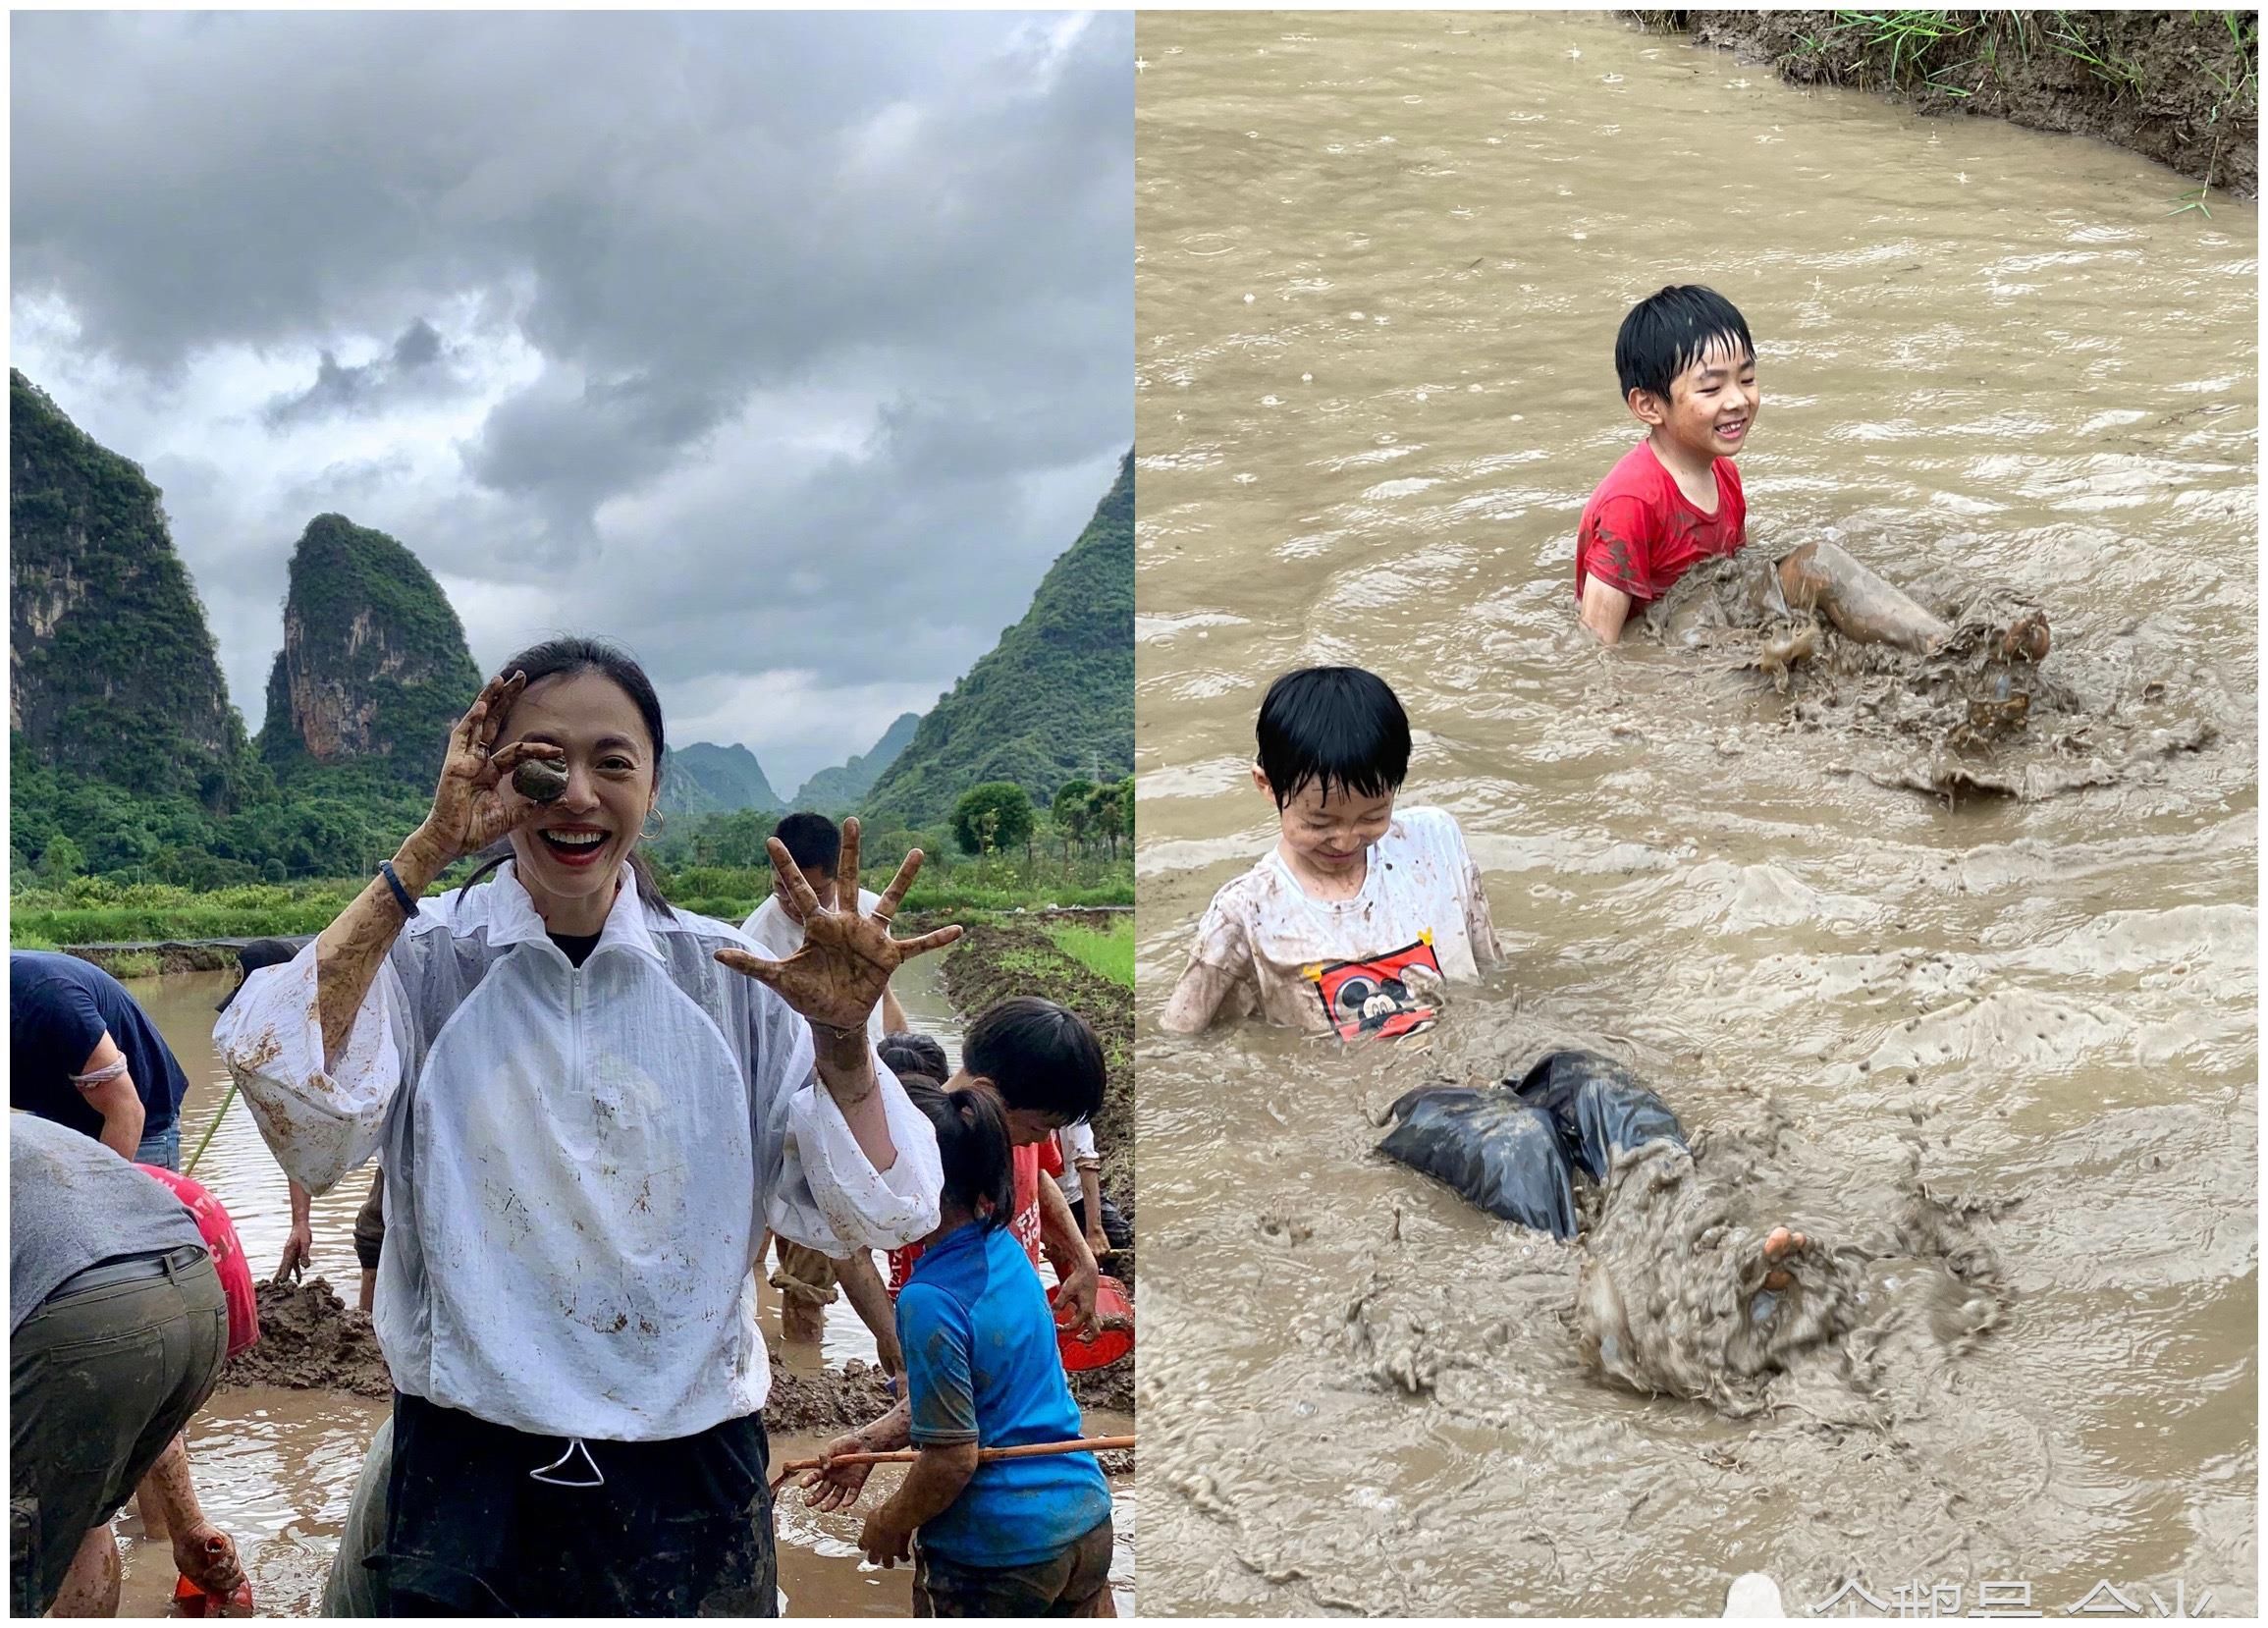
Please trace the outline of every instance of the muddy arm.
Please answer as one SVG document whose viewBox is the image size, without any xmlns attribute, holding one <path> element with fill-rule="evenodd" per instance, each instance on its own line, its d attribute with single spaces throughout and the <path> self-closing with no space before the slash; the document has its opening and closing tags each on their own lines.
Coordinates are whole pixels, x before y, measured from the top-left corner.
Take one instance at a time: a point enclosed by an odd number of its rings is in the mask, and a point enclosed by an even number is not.
<svg viewBox="0 0 2268 1628">
<path fill-rule="evenodd" d="M 136 1159 L 145 1124 L 146 1111 L 121 1051 L 106 1028 L 76 1078 L 95 1082 L 79 1086 L 81 1099 L 104 1118 L 98 1140 L 131 1162 Z"/>
<path fill-rule="evenodd" d="M 1224 968 L 1192 959 L 1168 1000 L 1161 1019 L 1161 1026 L 1169 1032 L 1180 1034 L 1198 1034 L 1208 1027 L 1237 980 L 1237 975 Z"/>
<path fill-rule="evenodd" d="M 761 991 L 750 1011 L 751 1107 L 758 1187 L 763 1206 L 758 1221 L 779 1235 L 840 1260 L 856 1249 L 892 1249 L 921 1238 L 936 1227 L 943 1175 L 934 1130 L 869 1045 L 864 1061 L 874 1084 L 854 1108 L 883 1120 L 891 1155 L 888 1166 L 878 1166 L 814 1058 L 812 1026 L 783 1003 Z M 866 1046 L 863 1028 L 855 1041 Z"/>
<path fill-rule="evenodd" d="M 893 1378 L 903 1375 L 905 1365 L 895 1331 L 893 1307 L 870 1251 L 857 1250 L 837 1266 L 837 1276 L 847 1300 L 874 1337 L 880 1366 Z"/>
<path fill-rule="evenodd" d="M 1492 912 L 1478 864 L 1468 854 L 1464 889 L 1467 933 L 1480 970 L 1485 972 L 1504 964 L 1505 958 L 1493 927 Z"/>
<path fill-rule="evenodd" d="M 204 1518 L 193 1489 L 184 1436 L 177 1434 L 141 1484 L 141 1492 L 159 1505 L 171 1535 L 171 1544 L 179 1572 L 209 1594 L 230 1595 L 245 1581 L 234 1545 Z"/>
<path fill-rule="evenodd" d="M 1038 1181 L 1043 1249 L 1055 1269 L 1061 1288 L 1060 1300 L 1074 1308 L 1080 1337 L 1091 1337 L 1098 1329 L 1096 1320 L 1100 1268 L 1084 1234 L 1079 1229 L 1058 1183 L 1043 1171 Z"/>
<path fill-rule="evenodd" d="M 1579 614 L 1581 622 L 1604 643 L 1610 645 L 1618 643 L 1634 602 L 1631 596 L 1594 576 L 1588 576 L 1585 581 Z"/>
<path fill-rule="evenodd" d="M 315 941 L 317 1004 L 326 1071 L 336 1067 L 357 1014 L 370 995 L 378 970 L 408 921 L 382 875 L 373 879 Z M 421 830 L 402 845 L 391 864 L 409 897 L 419 898 L 450 861 L 438 851 L 439 845 Z"/>
</svg>

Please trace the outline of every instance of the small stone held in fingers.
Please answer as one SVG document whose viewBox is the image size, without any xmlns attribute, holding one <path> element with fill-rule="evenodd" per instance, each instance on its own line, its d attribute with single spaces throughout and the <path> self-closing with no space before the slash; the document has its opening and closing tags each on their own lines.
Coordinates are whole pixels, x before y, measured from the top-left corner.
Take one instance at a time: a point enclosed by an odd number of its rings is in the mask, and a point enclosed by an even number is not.
<svg viewBox="0 0 2268 1628">
<path fill-rule="evenodd" d="M 549 804 L 564 794 L 568 783 L 568 773 L 564 765 L 552 759 L 530 758 L 521 762 L 514 770 L 513 780 L 514 787 L 520 794 L 535 802 Z"/>
</svg>

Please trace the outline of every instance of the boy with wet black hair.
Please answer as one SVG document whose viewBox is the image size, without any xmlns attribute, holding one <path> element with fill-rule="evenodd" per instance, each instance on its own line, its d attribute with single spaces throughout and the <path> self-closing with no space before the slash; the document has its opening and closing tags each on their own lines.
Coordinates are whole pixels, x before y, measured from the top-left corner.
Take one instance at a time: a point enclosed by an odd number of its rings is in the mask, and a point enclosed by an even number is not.
<svg viewBox="0 0 2268 1628">
<path fill-rule="evenodd" d="M 1186 967 L 1161 1020 L 1170 1032 L 1199 1033 L 1222 1010 L 1303 1028 L 1347 1030 L 1338 1013 L 1363 1010 L 1393 980 L 1407 993 L 1412 965 L 1450 981 L 1472 981 L 1501 959 L 1481 876 L 1454 817 L 1437 808 L 1395 809 L 1411 754 L 1410 723 L 1391 687 L 1373 673 L 1350 667 L 1315 667 L 1283 675 L 1268 690 L 1258 717 L 1254 784 L 1276 806 L 1280 839 L 1266 858 L 1219 890 L 1202 921 Z M 1406 1006 L 1372 1031 L 1404 1034 L 1430 1020 L 1431 1009 Z"/>
<path fill-rule="evenodd" d="M 1659 599 L 1692 568 L 1706 559 L 1732 555 L 1748 543 L 1744 488 L 1735 461 L 1760 413 L 1755 348 L 1744 316 L 1721 294 L 1701 286 L 1669 286 L 1632 307 L 1618 331 L 1614 359 L 1625 406 L 1649 433 L 1609 471 L 1583 511 L 1575 557 L 1580 620 L 1606 643 L 1617 642 L 1632 612 Z M 1776 560 L 1775 580 L 1767 584 L 1791 611 L 1817 611 L 1854 641 L 1886 643 L 1918 653 L 1933 650 L 1954 630 L 1835 545 L 1823 540 L 1804 544 Z M 2045 619 L 2033 612 L 2001 635 L 2000 655 L 2037 662 L 2047 654 L 2049 639 Z"/>
</svg>

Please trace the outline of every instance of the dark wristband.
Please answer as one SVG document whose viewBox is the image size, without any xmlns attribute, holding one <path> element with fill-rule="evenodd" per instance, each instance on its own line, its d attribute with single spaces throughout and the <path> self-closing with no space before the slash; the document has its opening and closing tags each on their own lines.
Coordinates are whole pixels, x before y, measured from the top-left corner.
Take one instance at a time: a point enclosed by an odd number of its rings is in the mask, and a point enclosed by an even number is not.
<svg viewBox="0 0 2268 1628">
<path fill-rule="evenodd" d="M 388 886 L 406 918 L 414 918 L 418 913 L 417 903 L 402 884 L 390 860 L 382 861 L 379 867 L 379 873 Z"/>
</svg>

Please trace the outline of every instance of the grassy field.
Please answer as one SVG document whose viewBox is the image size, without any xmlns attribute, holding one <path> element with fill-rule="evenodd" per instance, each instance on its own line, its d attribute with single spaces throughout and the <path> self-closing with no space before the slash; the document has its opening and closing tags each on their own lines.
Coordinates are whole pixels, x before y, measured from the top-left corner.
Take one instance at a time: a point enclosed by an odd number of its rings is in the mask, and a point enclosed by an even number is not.
<svg viewBox="0 0 2268 1628">
<path fill-rule="evenodd" d="M 1135 925 L 1132 917 L 1123 917 L 1102 930 L 1073 925 L 1054 925 L 1047 928 L 1048 935 L 1061 950 L 1093 971 L 1130 990 L 1135 983 Z"/>
<path fill-rule="evenodd" d="M 178 941 L 310 934 L 321 931 L 364 886 L 364 879 L 242 886 L 204 892 L 159 884 L 129 884 L 83 877 L 57 888 L 20 887 L 10 901 L 10 946 L 22 950 L 48 950 L 67 945 Z M 996 859 L 925 870 L 905 902 L 907 912 L 977 914 L 1058 906 L 1125 905 L 1133 902 L 1132 861 L 1062 864 L 1043 858 L 1033 865 Z M 771 871 L 689 868 L 664 877 L 666 894 L 678 907 L 738 925 L 771 890 Z M 864 883 L 876 892 L 889 884 L 891 870 L 868 868 Z M 1123 952 L 1130 982 L 1131 936 Z"/>
</svg>

